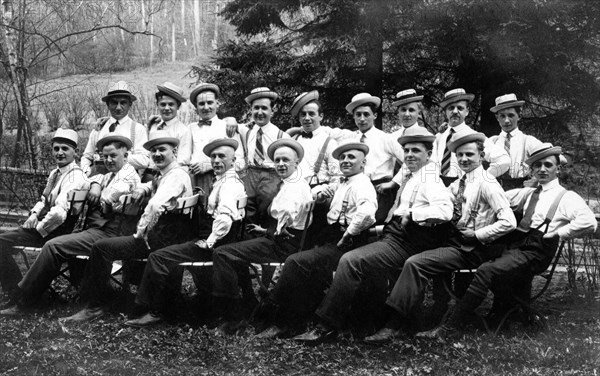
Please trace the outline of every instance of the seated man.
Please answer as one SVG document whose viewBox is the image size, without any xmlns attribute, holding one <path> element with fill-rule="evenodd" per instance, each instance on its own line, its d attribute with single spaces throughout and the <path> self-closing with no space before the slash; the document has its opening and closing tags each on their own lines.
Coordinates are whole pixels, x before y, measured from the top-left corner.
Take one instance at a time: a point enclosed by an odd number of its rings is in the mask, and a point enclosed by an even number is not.
<svg viewBox="0 0 600 376">
<path fill-rule="evenodd" d="M 267 150 L 268 156 L 274 163 L 277 173 L 281 180 L 278 186 L 278 190 L 268 209 L 271 219 L 271 223 L 267 230 L 254 224 L 249 226 L 251 231 L 263 236 L 257 238 L 237 243 L 221 246 L 215 249 L 213 255 L 214 268 L 213 273 L 213 295 L 216 299 L 217 306 L 226 322 L 220 327 L 220 331 L 228 334 L 236 332 L 240 327 L 241 319 L 237 269 L 245 267 L 250 263 L 284 262 L 289 255 L 298 251 L 308 212 L 305 210 L 306 204 L 312 201 L 312 194 L 309 186 L 305 179 L 301 179 L 297 173 L 297 167 L 303 157 L 304 151 L 299 143 L 290 139 L 280 139 L 273 142 Z"/>
<path fill-rule="evenodd" d="M 557 175 L 560 169 L 559 157 L 562 151 L 560 147 L 554 147 L 548 143 L 543 143 L 533 151 L 526 163 L 531 167 L 533 175 L 540 185 L 535 188 L 520 188 L 506 192 L 513 210 L 520 212 L 525 208 L 523 216 L 516 230 L 501 239 L 506 246 L 500 256 L 479 266 L 475 275 L 464 296 L 460 299 L 451 315 L 443 324 L 429 331 L 417 334 L 418 337 L 443 340 L 459 331 L 467 315 L 476 309 L 485 298 L 489 288 L 500 288 L 504 291 L 518 291 L 521 285 L 530 283 L 534 275 L 542 272 L 550 265 L 558 247 L 559 240 L 569 239 L 596 230 L 597 222 L 593 213 L 582 198 L 574 192 L 565 190 L 559 183 Z"/>
<path fill-rule="evenodd" d="M 238 142 L 233 139 L 217 139 L 207 144 L 204 148 L 204 153 L 210 157 L 213 170 L 217 179 L 209 196 L 206 215 L 202 219 L 207 225 L 211 225 L 212 231 L 208 233 L 200 233 L 200 240 L 174 245 L 152 252 L 149 256 L 135 302 L 149 312 L 139 318 L 127 321 L 126 325 L 137 327 L 148 326 L 159 322 L 163 319 L 160 311 L 164 311 L 167 291 L 168 277 L 173 270 L 177 269 L 182 262 L 208 261 L 212 260 L 213 248 L 236 240 L 236 228 L 232 227 L 233 222 L 240 222 L 244 214 L 244 210 L 239 210 L 237 204 L 239 199 L 245 197 L 245 192 L 243 183 L 239 178 L 235 170 L 235 152 L 238 147 Z"/>
<path fill-rule="evenodd" d="M 89 255 L 93 244 L 98 240 L 124 234 L 125 229 L 133 230 L 135 223 L 135 217 L 122 215 L 113 210 L 121 195 L 128 194 L 139 184 L 140 180 L 134 168 L 126 162 L 127 152 L 132 146 L 131 140 L 123 136 L 110 134 L 98 141 L 96 147 L 103 152 L 103 159 L 109 172 L 104 175 L 96 175 L 91 178 L 90 189 L 87 196 L 88 206 L 86 221 L 86 229 L 81 232 L 60 236 L 48 241 L 23 279 L 19 282 L 8 308 L 0 311 L 0 315 L 15 315 L 22 312 L 21 307 L 35 301 L 48 287 L 52 281 L 60 272 L 62 263 L 67 261 L 78 255 Z"/>
<path fill-rule="evenodd" d="M 430 278 L 459 269 L 468 269 L 477 268 L 480 264 L 497 256 L 496 249 L 491 243 L 516 228 L 516 220 L 504 192 L 496 179 L 487 173 L 483 168 L 485 134 L 472 132 L 461 136 L 455 135 L 448 146 L 451 152 L 455 153 L 460 167 L 464 174 L 461 179 L 455 181 L 449 186 L 454 198 L 454 213 L 452 222 L 456 228 L 444 247 L 426 251 L 408 258 L 386 302 L 391 309 L 391 316 L 385 326 L 375 334 L 366 338 L 365 342 L 376 343 L 386 342 L 401 335 L 405 329 L 419 321 L 419 310 Z"/>
<path fill-rule="evenodd" d="M 445 242 L 450 226 L 446 222 L 452 218 L 452 204 L 451 195 L 439 178 L 439 170 L 434 163 L 429 163 L 434 136 L 423 127 L 410 127 L 398 141 L 403 147 L 405 167 L 398 173 L 403 175 L 393 207 L 393 217 L 384 228 L 383 239 L 348 252 L 341 257 L 331 286 L 316 312 L 320 319 L 319 323 L 314 330 L 293 338 L 298 341 L 310 344 L 317 344 L 335 337 L 338 329 L 342 327 L 358 290 L 365 281 L 380 276 L 385 276 L 388 281 L 396 281 L 406 259 L 425 250 L 439 247 Z"/>
<path fill-rule="evenodd" d="M 369 150 L 367 144 L 356 142 L 346 142 L 334 149 L 331 155 L 340 161 L 341 170 L 345 178 L 342 183 L 336 183 L 325 186 L 318 195 L 317 201 L 331 200 L 330 210 L 327 214 L 327 227 L 316 230 L 321 230 L 316 238 L 320 240 L 321 246 L 291 255 L 287 258 L 277 284 L 261 307 L 266 312 L 270 312 L 272 326 L 258 335 L 262 338 L 270 338 L 287 336 L 297 328 L 314 310 L 323 297 L 323 293 L 330 283 L 340 257 L 349 250 L 366 243 L 369 227 L 375 223 L 375 214 L 377 207 L 377 198 L 375 190 L 369 178 L 364 174 L 365 158 Z"/>
<path fill-rule="evenodd" d="M 41 199 L 31 210 L 30 215 L 21 228 L 0 234 L 0 283 L 5 293 L 11 294 L 17 287 L 17 283 L 21 280 L 22 276 L 18 266 L 12 256 L 16 252 L 11 248 L 16 245 L 40 247 L 48 240 L 60 235 L 70 233 L 77 221 L 77 217 L 68 217 L 69 207 L 67 196 L 70 191 L 83 189 L 87 185 L 87 180 L 80 167 L 76 164 L 75 157 L 78 151 L 77 147 L 78 135 L 74 130 L 58 128 L 52 140 L 52 155 L 58 167 L 50 173 L 47 184 L 43 192 Z"/>
<path fill-rule="evenodd" d="M 159 131 L 154 133 L 152 138 L 144 144 L 144 148 L 151 152 L 152 159 L 159 171 L 158 175 L 150 182 L 140 184 L 133 192 L 132 196 L 134 200 L 140 200 L 145 197 L 151 197 L 138 223 L 134 235 L 124 236 L 99 240 L 93 245 L 88 263 L 85 270 L 81 288 L 81 296 L 88 301 L 88 306 L 76 314 L 65 319 L 65 321 L 86 321 L 103 315 L 109 288 L 109 280 L 112 262 L 116 260 L 138 259 L 147 257 L 152 249 L 158 249 L 184 241 L 190 237 L 193 232 L 189 215 L 172 213 L 177 207 L 177 198 L 192 196 L 191 181 L 188 174 L 176 161 L 178 140 Z"/>
</svg>

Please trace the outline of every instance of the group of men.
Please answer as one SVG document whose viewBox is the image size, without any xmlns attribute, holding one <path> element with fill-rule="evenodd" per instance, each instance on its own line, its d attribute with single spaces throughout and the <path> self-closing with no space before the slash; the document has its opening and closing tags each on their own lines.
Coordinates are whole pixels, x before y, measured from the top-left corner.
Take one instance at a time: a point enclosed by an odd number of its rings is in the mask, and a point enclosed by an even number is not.
<svg viewBox="0 0 600 376">
<path fill-rule="evenodd" d="M 596 218 L 580 196 L 559 186 L 562 149 L 520 132 L 518 124 L 524 102 L 509 94 L 498 97 L 492 109 L 503 132 L 490 138 L 471 129 L 465 122 L 473 96 L 462 89 L 449 90 L 439 103 L 447 118 L 447 128 L 435 136 L 418 123 L 424 98 L 411 88 L 398 93 L 393 104 L 398 110 L 400 129 L 390 134 L 373 127 L 382 100 L 365 92 L 355 95 L 346 107 L 358 131 L 321 126 L 324 114 L 317 90 L 300 94 L 291 105 L 291 113 L 301 126 L 284 132 L 271 122 L 279 95 L 265 86 L 254 89 L 245 99 L 250 108 L 251 123 L 239 126 L 233 118 L 218 119 L 221 92 L 217 85 L 202 82 L 191 91 L 190 100 L 198 112 L 199 121 L 185 126 L 176 115 L 185 98 L 182 88 L 169 82 L 157 86 L 156 101 L 160 115 L 151 117 L 145 127 L 127 116 L 135 99 L 126 82 L 119 81 L 104 96 L 111 117 L 100 119 L 88 142 L 79 167 L 76 163 L 78 136 L 73 130 L 58 129 L 51 142 L 57 169 L 52 171 L 39 203 L 35 205 L 21 229 L 0 234 L 0 283 L 9 300 L 0 315 L 18 315 L 42 294 L 61 270 L 61 264 L 79 256 L 89 256 L 79 290 L 86 307 L 64 321 L 87 321 L 103 315 L 110 300 L 110 271 L 114 260 L 148 259 L 135 301 L 140 315 L 124 323 L 139 328 L 161 322 L 182 262 L 212 261 L 213 267 L 202 270 L 216 315 L 221 318 L 220 332 L 231 334 L 244 325 L 240 288 L 245 286 L 249 264 L 284 263 L 279 280 L 255 311 L 261 338 L 290 337 L 314 345 L 333 338 L 344 326 L 351 308 L 360 304 L 358 291 L 373 279 L 383 278 L 393 287 L 387 298 L 387 324 L 364 340 L 379 344 L 406 334 L 420 312 L 428 280 L 462 268 L 477 269 L 476 275 L 453 311 L 435 329 L 417 334 L 421 337 L 442 339 L 455 333 L 489 292 L 517 291 L 549 265 L 560 241 L 596 229 Z M 88 189 L 84 231 L 70 233 L 76 218 L 67 199 L 69 191 Z M 13 257 L 15 244 L 42 247 L 41 252 L 23 279 Z M 198 193 L 206 198 L 193 219 L 178 210 L 178 201 Z M 369 243 L 369 229 L 376 225 L 384 226 L 380 239 Z M 132 204 L 146 203 L 139 216 L 128 210 L 126 196 Z M 302 333 L 305 324 L 315 313 L 318 321 L 312 330 Z"/>
</svg>

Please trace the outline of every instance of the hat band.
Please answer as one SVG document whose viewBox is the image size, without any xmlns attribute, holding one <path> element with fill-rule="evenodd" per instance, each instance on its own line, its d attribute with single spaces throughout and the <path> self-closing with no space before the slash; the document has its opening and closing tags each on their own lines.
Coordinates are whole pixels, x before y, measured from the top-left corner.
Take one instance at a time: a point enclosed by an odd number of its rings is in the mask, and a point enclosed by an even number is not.
<svg viewBox="0 0 600 376">
<path fill-rule="evenodd" d="M 496 106 L 503 106 L 509 104 L 513 104 L 519 102 L 518 100 L 508 100 L 510 101 L 506 101 L 496 104 Z"/>
</svg>

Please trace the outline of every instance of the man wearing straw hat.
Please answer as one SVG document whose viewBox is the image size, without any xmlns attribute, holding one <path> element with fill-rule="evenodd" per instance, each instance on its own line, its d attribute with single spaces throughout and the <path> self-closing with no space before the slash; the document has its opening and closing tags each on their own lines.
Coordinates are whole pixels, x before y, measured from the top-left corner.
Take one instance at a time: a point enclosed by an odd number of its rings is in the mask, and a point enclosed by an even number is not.
<svg viewBox="0 0 600 376">
<path fill-rule="evenodd" d="M 140 178 L 132 166 L 127 163 L 127 154 L 132 145 L 130 140 L 122 135 L 108 134 L 99 140 L 96 146 L 103 154 L 103 159 L 109 172 L 104 175 L 95 175 L 90 180 L 87 198 L 88 209 L 85 222 L 86 226 L 84 231 L 60 236 L 52 239 L 45 243 L 39 255 L 23 279 L 19 282 L 17 290 L 13 295 L 11 303 L 7 309 L 0 311 L 0 315 L 14 315 L 22 313 L 22 306 L 34 303 L 48 287 L 61 270 L 62 264 L 80 255 L 89 255 L 93 244 L 98 240 L 127 234 L 128 228 L 132 234 L 135 227 L 136 218 L 132 216 L 125 216 L 118 213 L 119 197 L 132 192 L 140 182 Z"/>
<path fill-rule="evenodd" d="M 506 190 L 513 188 L 519 188 L 523 186 L 523 182 L 528 178 L 529 173 L 529 169 L 525 162 L 530 156 L 532 151 L 543 143 L 533 136 L 524 134 L 519 128 L 518 123 L 520 119 L 524 101 L 517 99 L 516 95 L 511 93 L 500 96 L 495 99 L 495 106 L 490 109 L 495 115 L 500 127 L 502 130 L 499 135 L 490 137 L 490 140 L 496 145 L 505 149 L 510 156 L 511 162 L 510 168 L 506 173 L 499 177 L 499 181 Z"/>
<path fill-rule="evenodd" d="M 70 191 L 79 190 L 85 187 L 87 180 L 81 169 L 76 164 L 75 157 L 78 151 L 77 147 L 78 135 L 74 130 L 58 128 L 51 140 L 52 144 L 52 155 L 58 167 L 51 171 L 40 201 L 36 203 L 31 210 L 28 218 L 20 228 L 0 234 L 0 283 L 5 293 L 10 293 L 15 289 L 22 276 L 18 266 L 12 256 L 16 252 L 11 248 L 16 245 L 39 247 L 51 238 L 71 232 L 77 220 L 76 216 L 68 217 L 69 205 L 67 196 Z"/>
<path fill-rule="evenodd" d="M 99 119 L 100 130 L 91 134 L 81 160 L 81 167 L 88 176 L 98 173 L 105 174 L 106 170 L 101 160 L 98 152 L 95 148 L 97 141 L 109 133 L 114 133 L 129 138 L 132 142 L 133 146 L 128 155 L 128 162 L 137 170 L 142 170 L 147 168 L 150 162 L 148 152 L 143 148 L 143 144 L 148 140 L 148 136 L 146 128 L 141 124 L 137 123 L 128 116 L 129 111 L 133 103 L 137 99 L 131 92 L 128 83 L 124 81 L 119 81 L 110 85 L 107 95 L 106 94 L 101 100 L 106 103 L 111 117 Z"/>
<path fill-rule="evenodd" d="M 413 89 L 407 89 L 397 93 L 392 106 L 396 108 L 400 123 L 400 127 L 392 133 L 393 138 L 397 139 L 402 136 L 407 129 L 413 126 L 418 126 L 418 120 L 423 110 L 423 106 L 421 102 L 423 98 L 423 95 L 417 95 L 417 92 Z"/>
<path fill-rule="evenodd" d="M 442 178 L 447 186 L 463 173 L 460 169 L 456 160 L 455 154 L 450 151 L 447 146 L 453 135 L 458 132 L 465 132 L 472 129 L 464 122 L 469 112 L 469 103 L 472 102 L 475 96 L 467 93 L 461 88 L 457 88 L 449 91 L 444 94 L 443 100 L 439 102 L 439 106 L 443 108 L 448 122 L 448 126 L 446 130 L 436 135 L 433 152 L 432 160 L 439 164 Z M 495 145 L 487 138 L 484 144 L 485 160 L 489 165 L 487 171 L 491 176 L 498 177 L 507 171 L 510 166 L 510 158 L 504 149 Z"/>
<path fill-rule="evenodd" d="M 454 181 L 449 187 L 454 197 L 454 212 L 452 222 L 455 228 L 452 235 L 447 241 L 444 247 L 426 251 L 410 257 L 405 263 L 401 273 L 386 301 L 390 316 L 384 327 L 373 335 L 364 339 L 367 343 L 383 343 L 403 335 L 419 321 L 421 304 L 428 284 L 428 279 L 460 269 L 475 269 L 482 263 L 498 256 L 498 246 L 490 246 L 493 242 L 516 228 L 516 220 L 502 188 L 495 179 L 486 175 L 481 164 L 483 162 L 485 134 L 474 132 L 454 136 L 448 146 L 452 152 L 456 154 L 459 165 L 464 174 L 461 179 Z"/>
<path fill-rule="evenodd" d="M 443 340 L 458 333 L 467 315 L 477 308 L 485 298 L 489 289 L 493 289 L 495 295 L 499 293 L 504 294 L 521 290 L 523 286 L 529 286 L 534 275 L 546 270 L 555 255 L 560 240 L 570 239 L 595 230 L 598 224 L 593 213 L 582 198 L 575 192 L 565 190 L 558 181 L 561 148 L 548 143 L 543 143 L 532 151 L 530 158 L 526 160 L 539 184 L 537 187 L 516 189 L 506 192 L 511 206 L 523 214 L 516 230 L 500 239 L 506 246 L 499 257 L 480 266 L 466 292 L 457 304 L 455 310 L 443 324 L 432 330 L 416 335 L 422 338 Z"/>
</svg>

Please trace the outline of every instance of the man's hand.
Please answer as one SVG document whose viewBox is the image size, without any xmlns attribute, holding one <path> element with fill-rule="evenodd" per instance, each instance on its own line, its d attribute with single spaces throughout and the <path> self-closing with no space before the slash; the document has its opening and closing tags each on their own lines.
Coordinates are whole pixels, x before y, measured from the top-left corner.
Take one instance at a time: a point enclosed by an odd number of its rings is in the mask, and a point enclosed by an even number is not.
<svg viewBox="0 0 600 376">
<path fill-rule="evenodd" d="M 523 186 L 526 187 L 537 187 L 538 183 L 538 180 L 534 177 L 532 177 L 524 181 Z"/>
<path fill-rule="evenodd" d="M 317 195 L 317 201 L 324 201 L 329 198 L 332 198 L 334 195 L 335 191 L 331 186 L 327 186 L 321 190 Z"/>
<path fill-rule="evenodd" d="M 98 204 L 101 194 L 101 188 L 100 184 L 92 184 L 88 192 L 87 196 L 87 200 L 91 207 L 92 207 Z"/>
<path fill-rule="evenodd" d="M 109 119 L 109 117 L 102 117 L 98 118 L 96 123 L 95 128 L 99 132 L 106 123 Z"/>
<path fill-rule="evenodd" d="M 160 115 L 151 115 L 148 120 L 147 124 L 148 130 L 154 124 L 160 122 L 162 119 Z"/>
<path fill-rule="evenodd" d="M 191 172 L 195 175 L 200 173 L 201 172 L 201 168 L 200 163 L 196 162 L 190 164 L 189 168 Z"/>
<path fill-rule="evenodd" d="M 459 229 L 459 231 L 461 234 L 464 240 L 472 240 L 476 238 L 475 232 L 473 229 L 467 228 L 461 228 L 463 229 Z"/>
<path fill-rule="evenodd" d="M 223 119 L 225 121 L 226 125 L 226 131 L 227 137 L 231 138 L 237 133 L 239 129 L 238 124 L 235 118 L 231 117 L 227 117 Z"/>
<path fill-rule="evenodd" d="M 559 237 L 559 236 L 558 232 L 554 231 L 553 232 L 549 232 L 543 235 L 543 238 L 546 239 L 553 239 Z"/>
<path fill-rule="evenodd" d="M 195 243 L 199 248 L 204 249 L 208 249 L 210 248 L 207 243 L 206 240 L 202 239 L 195 242 Z"/>
<path fill-rule="evenodd" d="M 142 189 L 138 188 L 134 190 L 131 195 L 132 199 L 135 204 L 140 204 L 145 195 L 145 191 Z"/>
<path fill-rule="evenodd" d="M 289 128 L 286 132 L 289 135 L 293 137 L 294 136 L 300 133 L 301 133 L 302 129 L 301 127 L 291 127 L 293 128 Z"/>
<path fill-rule="evenodd" d="M 385 190 L 393 189 L 393 188 L 398 186 L 398 184 L 392 181 L 384 183 L 382 183 L 376 186 L 376 190 L 378 194 L 383 194 Z"/>
<path fill-rule="evenodd" d="M 281 237 L 285 239 L 288 239 L 296 237 L 288 231 L 286 228 L 283 228 L 280 232 L 275 234 L 276 235 Z"/>
<path fill-rule="evenodd" d="M 22 227 L 25 228 L 35 229 L 37 226 L 38 222 L 38 218 L 36 213 L 32 213 L 25 222 Z"/>
<path fill-rule="evenodd" d="M 346 232 L 345 231 L 341 239 L 338 241 L 337 246 L 338 248 L 343 249 L 348 248 L 352 243 L 352 236 Z"/>
<path fill-rule="evenodd" d="M 408 213 L 402 217 L 401 223 L 401 227 L 406 227 L 412 220 L 412 213 Z"/>
<path fill-rule="evenodd" d="M 246 227 L 246 231 L 251 234 L 264 235 L 267 231 L 267 230 L 256 224 L 248 224 Z"/>
</svg>

